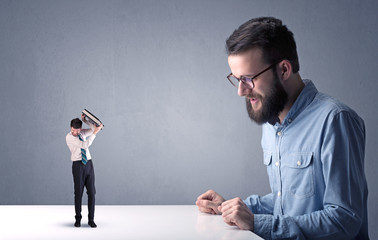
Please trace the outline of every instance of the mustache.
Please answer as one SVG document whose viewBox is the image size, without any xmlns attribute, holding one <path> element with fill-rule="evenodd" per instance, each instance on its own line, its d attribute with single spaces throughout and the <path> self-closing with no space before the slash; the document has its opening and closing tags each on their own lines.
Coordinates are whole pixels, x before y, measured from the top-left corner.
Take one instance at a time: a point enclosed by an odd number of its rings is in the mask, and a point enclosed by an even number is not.
<svg viewBox="0 0 378 240">
<path fill-rule="evenodd" d="M 258 94 L 249 94 L 251 95 L 247 95 L 246 98 L 245 96 L 246 100 L 252 99 L 251 98 L 255 99 L 259 98 L 257 99 L 262 99 L 262 96 Z"/>
</svg>

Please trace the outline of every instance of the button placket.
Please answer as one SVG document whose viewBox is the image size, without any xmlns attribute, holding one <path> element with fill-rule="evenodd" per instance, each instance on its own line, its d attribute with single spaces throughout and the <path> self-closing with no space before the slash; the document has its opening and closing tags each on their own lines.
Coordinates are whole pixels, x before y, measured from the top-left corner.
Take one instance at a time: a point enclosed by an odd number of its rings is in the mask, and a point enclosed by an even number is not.
<svg viewBox="0 0 378 240">
<path fill-rule="evenodd" d="M 278 178 L 277 181 L 276 197 L 277 195 L 277 206 L 281 214 L 283 214 L 282 201 L 282 186 L 281 167 L 280 160 L 281 162 L 280 146 L 283 135 L 283 133 L 282 128 L 278 128 L 277 130 L 276 128 L 276 155 L 277 157 L 275 163 L 274 162 Z"/>
</svg>

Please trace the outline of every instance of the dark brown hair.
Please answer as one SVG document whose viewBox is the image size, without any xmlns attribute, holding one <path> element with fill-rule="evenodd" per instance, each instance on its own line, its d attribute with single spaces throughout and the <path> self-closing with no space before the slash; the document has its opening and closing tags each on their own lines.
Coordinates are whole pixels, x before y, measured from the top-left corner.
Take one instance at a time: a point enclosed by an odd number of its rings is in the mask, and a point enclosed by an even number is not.
<svg viewBox="0 0 378 240">
<path fill-rule="evenodd" d="M 78 118 L 74 118 L 76 119 L 72 119 L 70 125 L 72 127 L 75 129 L 79 129 L 82 128 L 82 121 Z"/>
<path fill-rule="evenodd" d="M 250 20 L 241 25 L 238 29 L 236 29 L 226 41 L 226 48 L 228 55 L 242 53 L 252 48 L 256 47 L 261 49 L 263 53 L 263 57 L 267 64 L 273 64 L 286 59 L 292 64 L 294 74 L 299 71 L 299 64 L 295 40 L 292 32 L 284 25 L 283 25 L 281 20 L 271 17 L 258 17 Z"/>
</svg>

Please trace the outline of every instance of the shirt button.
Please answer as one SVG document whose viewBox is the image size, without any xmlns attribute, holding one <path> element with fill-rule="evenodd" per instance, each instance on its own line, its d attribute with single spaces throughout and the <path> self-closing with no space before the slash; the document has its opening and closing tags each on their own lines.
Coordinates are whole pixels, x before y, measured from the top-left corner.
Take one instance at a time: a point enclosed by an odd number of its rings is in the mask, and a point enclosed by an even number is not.
<svg viewBox="0 0 378 240">
<path fill-rule="evenodd" d="M 282 132 L 280 130 L 277 134 L 279 137 L 282 136 Z"/>
<path fill-rule="evenodd" d="M 277 193 L 278 197 L 282 196 L 281 195 L 281 192 L 280 191 Z"/>
<path fill-rule="evenodd" d="M 301 165 L 301 161 L 297 161 L 297 165 L 300 166 Z"/>
<path fill-rule="evenodd" d="M 275 164 L 278 168 L 279 165 L 279 162 L 277 162 L 279 161 L 275 162 Z"/>
<path fill-rule="evenodd" d="M 288 122 L 291 123 L 292 121 L 291 117 L 290 119 L 289 117 Z"/>
</svg>

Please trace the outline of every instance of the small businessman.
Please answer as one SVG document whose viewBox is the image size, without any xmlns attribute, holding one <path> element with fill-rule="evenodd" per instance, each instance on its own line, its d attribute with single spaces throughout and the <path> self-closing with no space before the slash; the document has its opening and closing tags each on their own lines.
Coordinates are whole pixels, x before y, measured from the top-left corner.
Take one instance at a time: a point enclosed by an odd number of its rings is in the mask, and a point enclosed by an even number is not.
<svg viewBox="0 0 378 240">
<path fill-rule="evenodd" d="M 74 227 L 80 227 L 82 217 L 81 213 L 82 207 L 82 198 L 84 189 L 84 185 L 86 187 L 88 196 L 88 225 L 93 228 L 97 227 L 94 221 L 95 203 L 95 196 L 96 192 L 95 185 L 95 177 L 93 163 L 89 149 L 95 138 L 97 133 L 102 129 L 103 125 L 96 126 L 86 119 L 86 115 L 82 114 L 81 119 L 77 118 L 71 120 L 70 127 L 70 131 L 66 136 L 66 143 L 71 153 L 73 181 L 74 181 L 74 191 L 75 213 L 75 220 Z M 86 123 L 91 128 L 87 129 L 82 129 L 82 122 Z"/>
</svg>

